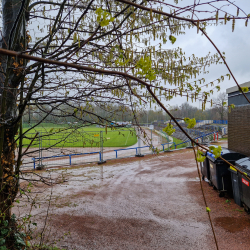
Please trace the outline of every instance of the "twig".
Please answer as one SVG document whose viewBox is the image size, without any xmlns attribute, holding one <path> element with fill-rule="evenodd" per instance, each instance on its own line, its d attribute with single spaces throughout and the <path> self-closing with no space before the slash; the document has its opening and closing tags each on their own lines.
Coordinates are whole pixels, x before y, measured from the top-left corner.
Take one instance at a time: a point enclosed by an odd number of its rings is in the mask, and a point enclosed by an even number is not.
<svg viewBox="0 0 250 250">
<path fill-rule="evenodd" d="M 44 237 L 44 233 L 46 226 L 49 213 L 50 206 L 51 202 L 51 199 L 53 191 L 53 185 L 51 185 L 51 192 L 49 200 L 49 202 L 48 206 L 45 220 L 43 229 L 41 234 L 41 238 L 40 242 L 39 247 L 41 247 L 43 242 Z"/>
<path fill-rule="evenodd" d="M 201 190 L 202 190 L 203 199 L 206 207 L 207 209 L 208 207 L 205 195 L 203 188 L 203 185 L 202 184 L 200 171 L 198 165 L 197 157 L 194 146 L 194 145 L 193 141 L 192 144 L 194 155 L 196 162 L 197 170 L 199 178 Z M 210 213 L 208 210 L 207 212 L 209 219 L 213 234 L 217 250 L 219 250 L 218 244 L 215 233 L 213 225 L 211 218 Z"/>
<path fill-rule="evenodd" d="M 35 139 L 39 133 L 40 132 L 37 132 L 33 139 L 32 139 L 30 143 L 26 149 L 22 154 L 23 155 L 27 152 L 30 147 Z"/>
</svg>

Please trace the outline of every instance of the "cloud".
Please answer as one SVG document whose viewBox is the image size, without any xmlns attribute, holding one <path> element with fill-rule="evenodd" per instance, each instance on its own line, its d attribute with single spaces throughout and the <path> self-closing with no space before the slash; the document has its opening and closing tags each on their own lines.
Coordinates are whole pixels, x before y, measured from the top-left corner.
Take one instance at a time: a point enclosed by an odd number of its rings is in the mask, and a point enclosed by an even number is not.
<svg viewBox="0 0 250 250">
<path fill-rule="evenodd" d="M 250 51 L 249 47 L 250 35 L 250 23 L 248 27 L 245 27 L 245 21 L 238 21 L 237 19 L 234 32 L 232 32 L 232 20 L 226 25 L 211 26 L 207 28 L 207 33 L 212 40 L 221 52 L 225 52 L 226 60 L 231 70 L 239 84 L 250 81 L 250 72 L 249 68 L 250 64 Z M 176 42 L 173 47 L 180 47 L 189 55 L 195 54 L 197 56 L 205 56 L 209 52 L 216 53 L 216 50 L 213 46 L 204 35 L 197 34 L 197 28 L 185 30 L 186 34 L 178 36 Z M 213 66 L 208 68 L 209 74 L 203 76 L 208 83 L 221 76 L 230 73 L 224 64 L 211 65 Z M 226 80 L 220 84 L 221 88 L 221 92 L 225 92 L 227 88 L 234 86 L 236 85 L 232 78 L 229 80 L 225 78 Z M 187 98 L 179 98 L 179 97 L 172 101 L 171 100 L 171 104 L 179 104 L 185 102 Z M 219 94 L 215 91 L 214 98 Z M 196 105 L 198 107 L 200 102 L 197 102 Z"/>
</svg>

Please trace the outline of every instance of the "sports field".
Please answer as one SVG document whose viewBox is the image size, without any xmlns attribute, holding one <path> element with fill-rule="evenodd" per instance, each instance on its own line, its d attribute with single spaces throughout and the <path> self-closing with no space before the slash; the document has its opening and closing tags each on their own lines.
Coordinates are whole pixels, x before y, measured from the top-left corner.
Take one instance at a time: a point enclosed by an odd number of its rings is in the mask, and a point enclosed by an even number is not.
<svg viewBox="0 0 250 250">
<path fill-rule="evenodd" d="M 71 128 L 66 126 L 62 127 L 58 126 L 52 127 L 43 126 L 35 128 L 26 133 L 23 142 L 23 146 L 26 147 L 30 144 L 31 140 L 35 137 L 36 133 L 40 133 L 39 134 L 32 143 L 31 147 L 39 147 L 39 142 L 41 147 L 45 148 L 50 147 L 62 147 L 66 148 L 73 147 L 100 147 L 101 135 L 101 130 L 103 137 L 103 147 L 128 147 L 134 145 L 137 141 L 135 130 L 132 128 L 121 128 L 113 130 L 109 128 L 105 129 L 105 128 L 90 127 L 78 128 Z M 23 131 L 27 131 L 26 127 Z"/>
</svg>

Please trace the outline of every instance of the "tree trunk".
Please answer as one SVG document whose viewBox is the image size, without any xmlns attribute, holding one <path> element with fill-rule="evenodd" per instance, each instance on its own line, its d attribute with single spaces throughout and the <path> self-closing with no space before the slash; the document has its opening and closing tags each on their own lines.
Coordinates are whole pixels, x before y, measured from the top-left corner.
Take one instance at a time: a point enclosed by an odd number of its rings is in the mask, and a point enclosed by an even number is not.
<svg viewBox="0 0 250 250">
<path fill-rule="evenodd" d="M 8 227 L 14 228 L 15 226 L 11 219 L 11 208 L 18 191 L 19 175 L 18 167 L 15 160 L 15 151 L 16 147 L 15 140 L 15 136 L 18 131 L 18 124 L 15 120 L 17 116 L 17 91 L 23 77 L 22 72 L 22 68 L 19 66 L 24 66 L 23 60 L 15 60 L 17 59 L 1 55 L 0 59 L 2 70 L 5 73 L 0 74 L 0 106 L 0 169 L 0 217 L 1 223 L 0 228 L 4 227 L 3 222 L 8 220 Z M 26 48 L 25 39 L 25 16 L 24 9 L 26 8 L 27 0 L 2 0 L 3 22 L 3 31 L 1 41 L 1 47 L 7 49 L 18 51 L 22 51 Z M 5 242 L 7 249 L 16 249 L 14 245 L 13 233 L 11 233 L 5 238 L 6 242 Z"/>
</svg>

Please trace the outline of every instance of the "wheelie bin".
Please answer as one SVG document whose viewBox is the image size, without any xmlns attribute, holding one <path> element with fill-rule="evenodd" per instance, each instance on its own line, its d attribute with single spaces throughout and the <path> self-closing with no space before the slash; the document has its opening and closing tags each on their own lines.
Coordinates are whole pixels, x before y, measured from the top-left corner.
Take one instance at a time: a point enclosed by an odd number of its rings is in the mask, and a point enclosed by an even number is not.
<svg viewBox="0 0 250 250">
<path fill-rule="evenodd" d="M 231 174 L 228 169 L 230 166 L 220 158 L 215 159 L 213 153 L 209 152 L 208 151 L 207 156 L 207 157 L 209 161 L 210 175 L 210 180 L 214 188 L 218 190 L 219 192 L 219 196 L 222 197 L 225 195 L 225 192 L 232 196 L 233 192 L 232 187 Z M 236 161 L 242 158 L 246 157 L 246 156 L 237 152 L 223 148 L 222 149 L 221 156 L 226 160 L 232 164 L 234 165 Z"/>
<path fill-rule="evenodd" d="M 203 156 L 206 156 L 205 160 L 203 161 L 205 162 L 200 162 L 200 167 L 202 178 L 203 181 L 205 178 L 206 177 L 209 182 L 210 180 L 210 172 L 209 165 L 209 161 L 207 157 L 207 152 L 202 150 L 203 154 Z"/>
<path fill-rule="evenodd" d="M 240 174 L 235 168 L 230 166 L 228 170 L 231 172 L 231 177 L 233 193 L 234 200 L 236 204 L 242 207 L 243 205 L 241 199 L 241 182 L 239 174 Z M 234 163 L 237 164 L 237 161 Z M 240 161 L 243 159 L 238 160 Z"/>
<path fill-rule="evenodd" d="M 206 156 L 205 160 L 203 161 L 205 162 L 200 162 L 200 167 L 202 178 L 203 181 L 205 178 L 206 177 L 208 181 L 208 182 L 211 186 L 210 178 L 210 174 L 209 161 L 207 157 L 207 154 L 208 152 L 207 151 L 203 149 L 199 149 L 203 154 L 203 156 Z M 207 147 L 211 146 L 215 146 L 216 148 L 216 145 L 212 145 L 208 144 L 210 145 L 206 145 Z"/>
<path fill-rule="evenodd" d="M 235 162 L 235 166 L 241 171 L 243 172 L 243 174 L 238 171 L 239 184 L 240 194 L 241 201 L 243 205 L 245 210 L 249 213 L 250 213 L 250 172 L 250 157 L 246 157 Z"/>
</svg>

